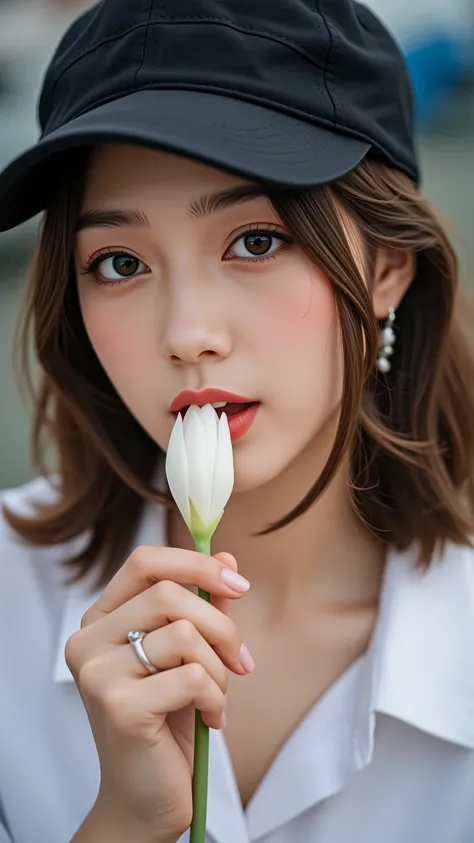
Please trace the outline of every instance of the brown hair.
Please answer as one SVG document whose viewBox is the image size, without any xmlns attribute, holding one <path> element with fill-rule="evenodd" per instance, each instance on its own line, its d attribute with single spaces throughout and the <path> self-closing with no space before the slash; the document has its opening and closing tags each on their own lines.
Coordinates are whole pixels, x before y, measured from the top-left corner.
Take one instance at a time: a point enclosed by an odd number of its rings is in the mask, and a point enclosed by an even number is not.
<svg viewBox="0 0 474 843">
<path fill-rule="evenodd" d="M 367 159 L 334 184 L 297 192 L 272 191 L 268 194 L 277 212 L 306 252 L 331 280 L 341 324 L 344 362 L 344 386 L 338 429 L 328 462 L 309 493 L 291 512 L 262 532 L 274 531 L 298 517 L 323 493 L 350 448 L 354 500 L 358 513 L 375 533 L 401 550 L 418 541 L 420 563 L 428 564 L 435 550 L 447 540 L 468 544 L 473 530 L 474 476 L 474 357 L 460 326 L 457 259 L 434 211 L 406 176 L 374 160 Z M 58 499 L 27 518 L 5 509 L 7 522 L 26 540 L 43 546 L 63 542 L 90 530 L 88 546 L 66 563 L 72 568 L 71 581 L 81 579 L 92 566 L 98 568 L 98 583 L 104 586 L 122 563 L 133 538 L 145 499 L 171 504 L 168 496 L 153 489 L 152 481 L 160 451 L 123 404 L 95 356 L 82 322 L 72 262 L 74 233 L 90 151 L 84 149 L 66 172 L 60 193 L 45 214 L 29 281 L 20 329 L 24 370 L 28 372 L 28 349 L 33 335 L 35 353 L 41 367 L 41 380 L 34 393 L 36 411 L 33 432 L 33 463 L 43 473 L 48 473 L 43 460 L 49 438 L 57 454 L 60 491 Z M 369 283 L 377 248 L 414 250 L 417 262 L 415 277 L 397 312 L 398 339 L 388 375 L 375 372 L 379 325 L 374 315 L 370 286 L 362 277 L 351 252 L 340 209 L 345 208 L 363 236 Z"/>
</svg>

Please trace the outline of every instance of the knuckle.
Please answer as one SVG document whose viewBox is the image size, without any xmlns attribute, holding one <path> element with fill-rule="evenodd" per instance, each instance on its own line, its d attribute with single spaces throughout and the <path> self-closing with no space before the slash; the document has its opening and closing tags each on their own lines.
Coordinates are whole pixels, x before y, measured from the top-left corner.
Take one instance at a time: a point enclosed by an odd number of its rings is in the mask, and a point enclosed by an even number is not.
<svg viewBox="0 0 474 843">
<path fill-rule="evenodd" d="M 208 684 L 208 675 L 204 667 L 198 663 L 193 663 L 188 665 L 188 675 L 190 684 L 195 694 L 200 694 L 205 690 Z"/>
<path fill-rule="evenodd" d="M 160 605 L 170 605 L 174 604 L 178 587 L 175 583 L 169 580 L 163 580 L 153 586 L 152 590 L 155 598 Z"/>
<path fill-rule="evenodd" d="M 80 625 L 80 629 L 83 629 L 88 626 L 90 622 L 89 617 L 90 619 L 90 609 L 88 609 L 83 615 L 81 619 Z"/>
<path fill-rule="evenodd" d="M 173 632 L 181 648 L 188 649 L 194 649 L 198 641 L 199 634 L 191 621 L 187 619 L 180 619 L 173 624 Z"/>
<path fill-rule="evenodd" d="M 80 630 L 72 634 L 67 641 L 65 647 L 65 657 L 66 663 L 72 673 L 77 672 L 81 661 L 82 653 L 82 636 Z"/>
<path fill-rule="evenodd" d="M 90 606 L 82 616 L 80 624 L 80 630 L 82 630 L 94 623 L 100 616 L 100 612 L 97 608 L 97 601 Z"/>
<path fill-rule="evenodd" d="M 83 694 L 88 698 L 96 698 L 100 696 L 104 672 L 102 659 L 94 658 L 83 663 L 78 672 L 78 684 Z"/>
<path fill-rule="evenodd" d="M 128 558 L 128 563 L 139 575 L 143 572 L 148 568 L 148 563 L 147 556 L 144 545 L 138 545 L 132 552 Z"/>
</svg>

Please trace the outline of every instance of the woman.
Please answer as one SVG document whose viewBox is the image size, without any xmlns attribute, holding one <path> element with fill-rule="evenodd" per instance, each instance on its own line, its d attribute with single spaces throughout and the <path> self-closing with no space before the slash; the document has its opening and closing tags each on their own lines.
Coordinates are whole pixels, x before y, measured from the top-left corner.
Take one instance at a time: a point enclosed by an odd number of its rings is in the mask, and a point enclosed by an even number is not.
<svg viewBox="0 0 474 843">
<path fill-rule="evenodd" d="M 473 356 L 460 328 L 456 259 L 436 215 L 419 192 L 408 79 L 399 50 L 373 14 L 351 2 L 246 4 L 234 2 L 129 3 L 105 0 L 77 20 L 60 45 L 46 75 L 40 105 L 43 138 L 0 176 L 0 228 L 5 230 L 45 209 L 25 307 L 24 336 L 32 335 L 40 368 L 34 431 L 39 479 L 4 494 L 1 555 L 2 705 L 0 768 L 1 843 L 168 842 L 186 838 L 192 811 L 191 783 L 194 709 L 212 729 L 208 837 L 219 842 L 466 843 L 474 836 L 473 583 Z M 213 541 L 213 558 L 193 552 L 190 537 L 167 492 L 162 461 L 177 413 L 190 404 L 225 404 L 234 440 L 235 488 Z M 138 655 L 127 637 L 132 630 L 146 633 Z M 44 449 L 54 446 L 54 467 L 43 466 Z M 211 592 L 212 605 L 199 599 L 195 586 Z"/>
</svg>

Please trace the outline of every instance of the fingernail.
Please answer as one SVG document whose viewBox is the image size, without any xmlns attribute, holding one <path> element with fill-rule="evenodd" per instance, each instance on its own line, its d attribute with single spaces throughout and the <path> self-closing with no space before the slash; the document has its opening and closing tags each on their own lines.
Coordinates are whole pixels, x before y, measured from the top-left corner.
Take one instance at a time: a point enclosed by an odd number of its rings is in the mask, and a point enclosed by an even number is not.
<svg viewBox="0 0 474 843">
<path fill-rule="evenodd" d="M 246 672 L 252 672 L 255 666 L 254 661 L 247 647 L 242 643 L 239 654 L 240 661 L 242 666 Z"/>
<path fill-rule="evenodd" d="M 226 728 L 227 722 L 227 717 L 225 709 L 222 713 L 221 718 L 221 728 L 224 729 Z"/>
<path fill-rule="evenodd" d="M 237 573 L 228 568 L 224 567 L 221 571 L 221 578 L 225 584 L 238 593 L 245 593 L 250 587 L 250 582 L 246 579 Z"/>
</svg>

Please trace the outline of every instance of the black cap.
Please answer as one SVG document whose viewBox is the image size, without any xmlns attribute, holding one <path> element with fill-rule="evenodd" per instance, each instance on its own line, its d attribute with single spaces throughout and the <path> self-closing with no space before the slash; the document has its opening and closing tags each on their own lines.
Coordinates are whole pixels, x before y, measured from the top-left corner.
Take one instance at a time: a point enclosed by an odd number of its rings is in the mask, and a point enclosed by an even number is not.
<svg viewBox="0 0 474 843">
<path fill-rule="evenodd" d="M 185 155 L 245 177 L 283 187 L 308 187 L 333 181 L 351 170 L 369 152 L 418 181 L 418 169 L 413 137 L 413 99 L 408 73 L 401 51 L 386 29 L 369 9 L 351 0 L 103 0 L 80 16 L 65 33 L 47 70 L 38 109 L 42 134 L 38 143 L 14 160 L 0 175 L 0 232 L 10 229 L 48 207 L 70 149 L 106 140 L 136 143 Z"/>
</svg>

